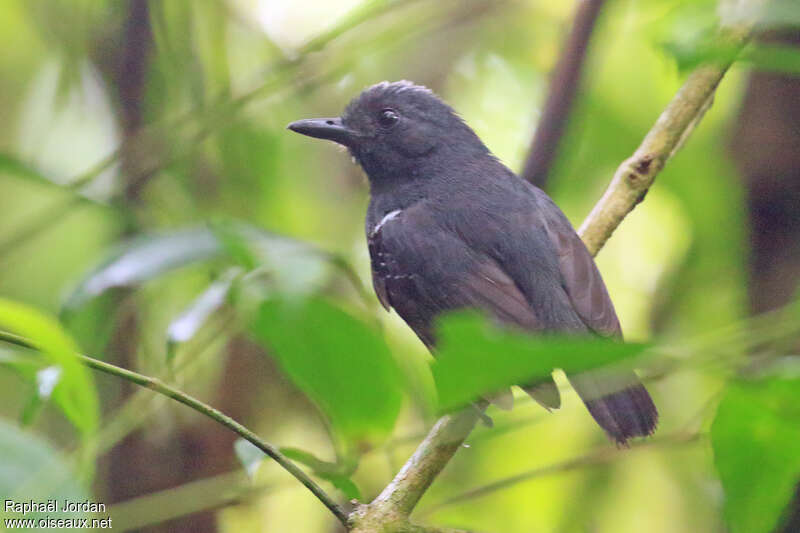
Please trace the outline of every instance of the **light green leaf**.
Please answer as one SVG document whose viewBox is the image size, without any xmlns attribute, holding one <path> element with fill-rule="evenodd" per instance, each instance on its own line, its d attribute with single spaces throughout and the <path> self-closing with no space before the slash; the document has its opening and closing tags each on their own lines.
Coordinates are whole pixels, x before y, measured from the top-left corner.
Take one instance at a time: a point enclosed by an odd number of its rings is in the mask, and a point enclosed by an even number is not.
<svg viewBox="0 0 800 533">
<path fill-rule="evenodd" d="M 779 379 L 775 378 L 756 382 L 734 382 L 729 385 L 719 406 L 710 432 L 715 464 L 725 492 L 724 514 L 733 533 L 764 533 L 774 531 L 794 492 L 794 488 L 800 479 L 800 379 Z"/>
<path fill-rule="evenodd" d="M 298 387 L 313 400 L 330 419 L 336 434 L 347 444 L 356 444 L 360 441 L 383 438 L 392 428 L 399 412 L 402 397 L 400 373 L 382 336 L 370 326 L 343 310 L 322 299 L 314 298 L 302 302 L 268 301 L 261 306 L 253 330 L 257 338 L 264 343 Z"/>
<path fill-rule="evenodd" d="M 450 410 L 475 400 L 482 395 L 513 385 L 530 383 L 550 375 L 554 369 L 560 368 L 569 373 L 576 373 L 628 360 L 642 353 L 646 346 L 595 337 L 535 336 L 513 331 L 501 330 L 489 323 L 485 318 L 474 312 L 460 312 L 446 315 L 439 321 L 436 357 L 432 367 L 439 397 L 439 405 L 442 410 Z"/>
<path fill-rule="evenodd" d="M 61 369 L 60 378 L 52 391 L 52 398 L 71 422 L 85 437 L 93 433 L 98 426 L 99 410 L 97 392 L 88 370 L 76 358 L 77 348 L 70 337 L 64 332 L 58 322 L 34 309 L 22 304 L 0 298 L 0 327 L 26 338 L 40 351 L 47 361 Z"/>
</svg>

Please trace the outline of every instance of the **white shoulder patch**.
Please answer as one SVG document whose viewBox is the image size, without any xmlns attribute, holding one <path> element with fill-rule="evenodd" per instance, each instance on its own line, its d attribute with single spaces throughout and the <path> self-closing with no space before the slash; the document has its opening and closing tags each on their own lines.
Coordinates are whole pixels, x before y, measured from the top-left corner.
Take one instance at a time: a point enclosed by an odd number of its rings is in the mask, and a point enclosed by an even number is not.
<svg viewBox="0 0 800 533">
<path fill-rule="evenodd" d="M 372 231 L 373 235 L 377 233 L 386 223 L 390 221 L 396 217 L 401 213 L 400 209 L 389 212 L 385 215 L 375 226 Z"/>
</svg>

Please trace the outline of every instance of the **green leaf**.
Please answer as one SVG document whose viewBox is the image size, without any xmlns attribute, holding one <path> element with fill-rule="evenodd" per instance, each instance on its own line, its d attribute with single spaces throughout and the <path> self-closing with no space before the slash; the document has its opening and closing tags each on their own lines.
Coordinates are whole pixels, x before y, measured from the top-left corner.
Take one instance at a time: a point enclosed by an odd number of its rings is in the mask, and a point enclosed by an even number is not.
<svg viewBox="0 0 800 533">
<path fill-rule="evenodd" d="M 327 480 L 343 493 L 349 500 L 361 500 L 361 493 L 357 486 L 349 477 L 332 474 L 319 474 L 319 477 Z"/>
<path fill-rule="evenodd" d="M 97 392 L 88 370 L 76 359 L 77 349 L 72 340 L 55 320 L 25 305 L 0 298 L 0 326 L 27 339 L 42 353 L 46 360 L 60 369 L 60 378 L 51 390 L 53 399 L 73 425 L 86 437 L 92 434 L 97 427 L 99 418 L 99 408 Z"/>
<path fill-rule="evenodd" d="M 792 46 L 769 44 L 752 44 L 743 52 L 741 60 L 750 62 L 758 69 L 791 74 L 795 74 L 800 73 L 800 50 Z"/>
<path fill-rule="evenodd" d="M 402 398 L 400 373 L 382 336 L 374 329 L 352 315 L 322 299 L 312 298 L 301 302 L 289 302 L 275 299 L 265 302 L 259 310 L 253 329 L 257 338 L 266 345 L 285 371 L 301 390 L 313 400 L 330 419 L 336 434 L 347 444 L 355 444 L 361 441 L 383 438 L 392 428 L 398 415 Z"/>
<path fill-rule="evenodd" d="M 0 174 L 8 174 L 45 184 L 53 185 L 53 182 L 44 176 L 32 167 L 16 157 L 6 153 L 0 153 Z"/>
<path fill-rule="evenodd" d="M 24 431 L 0 419 L 0 492 L 4 499 L 10 499 L 15 502 L 28 502 L 32 501 L 44 503 L 54 498 L 61 506 L 64 500 L 75 502 L 85 501 L 89 498 L 86 491 L 76 480 L 78 476 L 50 444 L 39 437 Z M 31 511 L 24 515 L 25 519 L 39 519 L 49 515 L 54 518 L 75 518 L 84 516 L 83 513 L 70 513 L 63 510 L 57 513 L 39 512 Z M 0 518 L 23 518 L 19 513 L 5 512 L 5 504 L 0 509 Z"/>
<path fill-rule="evenodd" d="M 554 369 L 559 368 L 570 374 L 576 373 L 628 360 L 642 353 L 646 346 L 596 337 L 535 336 L 513 331 L 501 330 L 491 324 L 482 316 L 473 312 L 459 312 L 446 315 L 439 322 L 436 358 L 432 365 L 441 410 L 451 410 L 474 400 L 484 394 L 491 393 L 512 385 L 529 383 L 550 375 Z"/>
<path fill-rule="evenodd" d="M 24 427 L 31 425 L 39 414 L 50 398 L 53 391 L 61 378 L 61 368 L 57 366 L 49 366 L 36 372 L 35 377 L 35 389 L 29 400 L 23 408 L 19 418 L 20 424 Z"/>
<path fill-rule="evenodd" d="M 309 452 L 295 448 L 285 447 L 280 449 L 281 453 L 288 458 L 310 467 L 315 475 L 330 482 L 335 487 L 343 492 L 348 499 L 352 499 L 361 500 L 361 494 L 358 488 L 350 477 L 355 471 L 358 464 L 355 460 L 336 463 L 325 461 L 318 458 Z"/>
<path fill-rule="evenodd" d="M 328 271 L 328 256 L 306 244 L 241 223 L 231 223 L 226 225 L 221 238 L 219 228 L 195 227 L 139 237 L 117 246 L 102 263 L 90 271 L 66 299 L 65 309 L 70 310 L 113 288 L 133 286 L 165 274 L 173 270 L 193 263 L 204 262 L 223 257 L 238 259 L 245 256 L 238 246 L 245 246 L 261 267 L 270 272 L 275 283 L 284 289 L 302 291 L 310 290 L 319 285 Z"/>
<path fill-rule="evenodd" d="M 759 533 L 774 531 L 782 514 L 791 499 L 796 485 L 800 479 L 800 379 L 782 379 L 774 378 L 755 382 L 733 382 L 727 388 L 711 428 L 711 440 L 715 464 L 725 492 L 724 514 L 733 533 Z"/>
</svg>

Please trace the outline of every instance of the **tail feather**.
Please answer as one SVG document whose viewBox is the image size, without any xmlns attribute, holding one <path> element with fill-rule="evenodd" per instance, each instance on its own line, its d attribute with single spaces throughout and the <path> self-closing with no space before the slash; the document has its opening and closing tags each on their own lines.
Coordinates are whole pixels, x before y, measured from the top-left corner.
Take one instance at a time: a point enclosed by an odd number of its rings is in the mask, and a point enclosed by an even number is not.
<svg viewBox="0 0 800 533">
<path fill-rule="evenodd" d="M 633 372 L 609 374 L 586 373 L 569 377 L 573 387 L 584 402 L 592 416 L 611 438 L 621 445 L 627 445 L 628 439 L 639 436 L 647 436 L 653 434 L 658 421 L 658 412 L 649 394 L 644 386 Z"/>
<path fill-rule="evenodd" d="M 528 394 L 533 399 L 549 411 L 552 409 L 558 409 L 561 404 L 561 400 L 559 391 L 552 377 L 534 384 L 527 385 L 522 387 Z"/>
</svg>

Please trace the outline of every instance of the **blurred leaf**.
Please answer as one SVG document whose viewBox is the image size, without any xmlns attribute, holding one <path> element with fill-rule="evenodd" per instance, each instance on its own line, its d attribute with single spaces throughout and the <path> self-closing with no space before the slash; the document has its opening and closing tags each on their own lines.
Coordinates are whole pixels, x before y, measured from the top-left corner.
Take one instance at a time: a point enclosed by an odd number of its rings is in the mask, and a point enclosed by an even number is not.
<svg viewBox="0 0 800 533">
<path fill-rule="evenodd" d="M 436 381 L 440 410 L 450 410 L 472 401 L 484 394 L 499 390 L 512 385 L 529 383 L 550 375 L 554 369 L 560 368 L 569 374 L 573 374 L 627 360 L 641 354 L 646 346 L 597 337 L 579 337 L 535 336 L 513 331 L 501 330 L 491 324 L 482 316 L 473 312 L 459 312 L 447 315 L 439 322 L 436 358 L 432 364 L 433 373 Z"/>
<path fill-rule="evenodd" d="M 8 300 L 0 299 L 0 326 L 24 337 L 34 345 L 48 361 L 60 368 L 61 376 L 52 393 L 53 400 L 77 429 L 86 437 L 93 433 L 97 427 L 99 418 L 99 409 L 96 389 L 87 369 L 81 365 L 76 356 L 77 349 L 72 340 L 56 321 L 27 306 Z M 47 392 L 41 383 L 37 383 L 41 392 Z M 53 380 L 49 380 L 48 387 Z"/>
<path fill-rule="evenodd" d="M 751 44 L 742 55 L 742 60 L 750 62 L 755 67 L 760 69 L 792 74 L 800 73 L 800 48 L 789 46 L 783 46 L 771 44 Z"/>
<path fill-rule="evenodd" d="M 17 502 L 35 501 L 43 503 L 50 499 L 55 499 L 60 502 L 67 500 L 74 502 L 86 501 L 88 497 L 86 490 L 76 481 L 77 475 L 51 445 L 35 435 L 22 431 L 18 428 L 0 419 L 0 455 L 3 459 L 0 463 L 0 494 Z M 82 517 L 83 513 L 70 513 L 62 510 L 55 517 L 53 513 L 28 512 L 23 518 L 38 519 L 50 515 L 54 518 L 71 518 Z M 20 513 L 6 513 L 4 505 L 0 510 L 0 516 L 7 518 L 22 518 Z"/>
<path fill-rule="evenodd" d="M 350 500 L 361 500 L 361 494 L 356 484 L 347 476 L 340 476 L 332 474 L 320 474 L 320 477 L 329 481 L 338 489 Z"/>
<path fill-rule="evenodd" d="M 312 298 L 305 301 L 293 302 L 275 300 L 267 301 L 261 306 L 253 329 L 257 338 L 272 350 L 272 354 L 291 378 L 329 417 L 337 434 L 347 445 L 384 437 L 392 428 L 398 415 L 402 398 L 401 391 L 401 376 L 385 342 L 379 333 L 360 320 L 328 302 L 317 298 Z"/>
<path fill-rule="evenodd" d="M 258 263 L 257 259 L 249 248 L 247 243 L 239 229 L 228 221 L 223 221 L 214 223 L 210 226 L 218 240 L 227 254 L 237 263 L 241 265 L 247 270 L 251 270 L 257 267 Z"/>
<path fill-rule="evenodd" d="M 29 395 L 28 401 L 25 404 L 21 410 L 19 417 L 19 422 L 20 426 L 25 427 L 31 426 L 40 413 L 45 404 L 45 403 L 36 391 L 35 393 Z"/>
<path fill-rule="evenodd" d="M 759 533 L 773 531 L 791 498 L 800 476 L 800 379 L 784 379 L 775 378 L 754 382 L 734 382 L 729 385 L 719 407 L 711 429 L 711 442 L 714 453 L 715 464 L 725 491 L 725 503 L 724 512 L 732 533 Z"/>
<path fill-rule="evenodd" d="M 61 369 L 57 366 L 49 366 L 36 372 L 35 377 L 36 386 L 33 394 L 30 395 L 29 400 L 23 408 L 20 417 L 20 423 L 23 427 L 31 425 L 39 414 L 50 398 L 54 389 L 61 379 Z"/>
<path fill-rule="evenodd" d="M 309 452 L 295 448 L 284 447 L 279 451 L 288 458 L 301 463 L 311 468 L 315 475 L 332 483 L 335 487 L 343 492 L 348 499 L 352 499 L 361 500 L 361 494 L 358 488 L 350 477 L 355 471 L 357 467 L 357 461 L 346 461 L 339 463 L 334 463 L 321 460 Z"/>
<path fill-rule="evenodd" d="M 47 178 L 30 166 L 14 156 L 6 153 L 0 153 L 0 173 L 4 173 L 32 180 L 41 183 L 52 184 L 52 181 Z"/>
<path fill-rule="evenodd" d="M 194 300 L 190 306 L 177 318 L 170 323 L 167 332 L 168 343 L 172 344 L 185 342 L 191 339 L 214 312 L 224 304 L 234 282 L 243 271 L 237 267 L 232 267 L 225 272 Z"/>
<path fill-rule="evenodd" d="M 135 238 L 117 247 L 101 265 L 95 268 L 79 283 L 66 300 L 65 309 L 70 310 L 112 288 L 136 285 L 186 265 L 227 256 L 230 245 L 222 242 L 217 232 L 207 227 L 197 227 Z M 260 266 L 269 270 L 275 283 L 284 290 L 300 291 L 313 290 L 329 269 L 327 255 L 302 242 L 279 236 L 245 224 L 231 223 L 226 231 L 226 240 L 236 236 L 256 259 Z"/>
<path fill-rule="evenodd" d="M 234 447 L 235 453 L 250 478 L 254 479 L 259 467 L 266 456 L 263 451 L 250 442 L 242 438 L 235 440 Z"/>
</svg>

